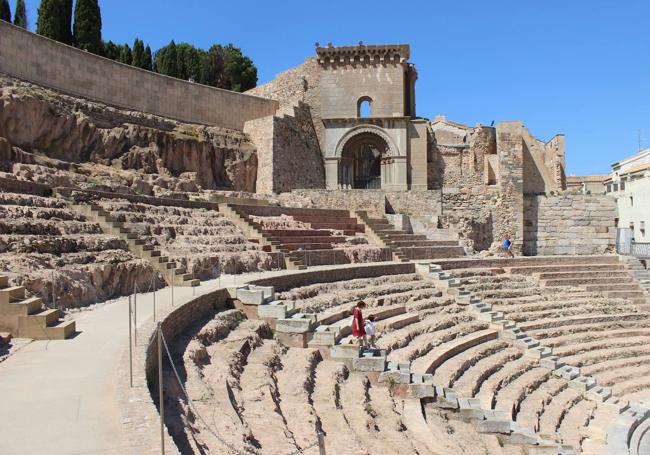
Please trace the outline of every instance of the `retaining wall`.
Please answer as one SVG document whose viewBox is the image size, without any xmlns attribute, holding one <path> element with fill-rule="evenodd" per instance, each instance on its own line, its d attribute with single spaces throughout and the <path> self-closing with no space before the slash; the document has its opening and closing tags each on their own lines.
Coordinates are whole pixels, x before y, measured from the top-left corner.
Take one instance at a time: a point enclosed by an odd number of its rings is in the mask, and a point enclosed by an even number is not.
<svg viewBox="0 0 650 455">
<path fill-rule="evenodd" d="M 279 105 L 277 101 L 210 87 L 162 75 L 116 62 L 37 35 L 0 20 L 0 72 L 74 95 L 84 97 L 115 106 L 154 114 L 182 121 L 242 130 L 246 121 L 274 114 Z"/>
<path fill-rule="evenodd" d="M 574 195 L 566 194 L 558 196 L 536 196 L 526 197 L 524 201 L 525 224 L 524 231 L 524 253 L 528 255 L 599 254 L 615 251 L 616 233 L 615 219 L 616 215 L 616 206 L 613 198 L 605 195 Z"/>
</svg>

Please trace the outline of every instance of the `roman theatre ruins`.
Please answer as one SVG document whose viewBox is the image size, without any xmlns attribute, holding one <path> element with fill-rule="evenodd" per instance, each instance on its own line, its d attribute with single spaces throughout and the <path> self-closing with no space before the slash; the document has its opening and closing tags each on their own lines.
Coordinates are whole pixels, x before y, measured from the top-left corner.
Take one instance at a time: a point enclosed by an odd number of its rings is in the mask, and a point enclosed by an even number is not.
<svg viewBox="0 0 650 455">
<path fill-rule="evenodd" d="M 12 428 L 0 436 L 1 453 L 162 453 L 205 454 L 484 454 L 495 455 L 588 454 L 595 455 L 650 454 L 650 363 L 650 281 L 646 259 L 616 254 L 615 200 L 606 195 L 581 194 L 566 189 L 564 135 L 540 141 L 518 120 L 468 126 L 439 115 L 429 119 L 416 111 L 416 70 L 407 45 L 316 46 L 315 54 L 267 83 L 242 94 L 200 85 L 123 65 L 50 40 L 0 21 L 0 419 Z M 365 300 L 364 316 L 375 315 L 376 347 L 362 350 L 351 332 L 352 308 L 358 300 Z M 502 257 L 501 242 L 510 235 L 515 258 Z"/>
</svg>

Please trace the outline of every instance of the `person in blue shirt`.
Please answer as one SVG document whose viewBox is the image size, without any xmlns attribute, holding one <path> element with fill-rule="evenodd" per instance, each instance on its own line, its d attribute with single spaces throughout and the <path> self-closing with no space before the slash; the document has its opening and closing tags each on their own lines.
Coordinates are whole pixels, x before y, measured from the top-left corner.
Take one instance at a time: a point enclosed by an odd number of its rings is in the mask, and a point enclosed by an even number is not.
<svg viewBox="0 0 650 455">
<path fill-rule="evenodd" d="M 505 255 L 511 258 L 514 258 L 514 255 L 511 250 L 512 244 L 510 237 L 510 235 L 506 235 L 502 243 L 503 250 Z"/>
</svg>

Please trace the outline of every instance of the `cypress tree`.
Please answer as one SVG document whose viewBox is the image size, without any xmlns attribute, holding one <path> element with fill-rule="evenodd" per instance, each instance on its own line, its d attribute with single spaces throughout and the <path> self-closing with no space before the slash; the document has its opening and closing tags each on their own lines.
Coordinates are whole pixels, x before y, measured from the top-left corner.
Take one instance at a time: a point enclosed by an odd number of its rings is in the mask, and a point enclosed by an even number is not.
<svg viewBox="0 0 650 455">
<path fill-rule="evenodd" d="M 75 5 L 74 14 L 74 26 L 73 26 L 75 46 L 79 48 L 95 54 L 100 54 L 102 50 L 101 30 L 102 26 L 100 7 L 97 0 L 77 0 Z"/>
<path fill-rule="evenodd" d="M 159 50 L 156 56 L 156 61 L 157 71 L 162 74 L 173 77 L 178 77 L 178 59 L 176 45 L 174 41 L 172 40 L 169 45 Z"/>
<path fill-rule="evenodd" d="M 134 42 L 133 49 L 133 56 L 132 65 L 139 68 L 144 68 L 145 62 L 145 53 L 144 44 L 142 40 L 136 38 Z"/>
<path fill-rule="evenodd" d="M 0 0 L 0 20 L 6 21 L 7 22 L 11 22 L 11 13 L 9 4 L 8 0 Z"/>
<path fill-rule="evenodd" d="M 108 42 L 103 42 L 104 57 L 113 60 L 118 61 L 120 57 L 120 47 L 113 42 L 109 40 Z"/>
<path fill-rule="evenodd" d="M 149 45 L 147 45 L 145 49 L 144 58 L 144 64 L 143 69 L 151 71 L 153 70 L 152 61 L 152 53 L 151 49 Z"/>
<path fill-rule="evenodd" d="M 38 15 L 36 31 L 41 35 L 70 45 L 72 41 L 71 24 L 72 0 L 42 0 L 38 9 Z"/>
<path fill-rule="evenodd" d="M 27 29 L 28 24 L 27 19 L 26 9 L 24 0 L 17 0 L 16 5 L 14 16 L 14 25 Z"/>
<path fill-rule="evenodd" d="M 132 52 L 128 44 L 123 44 L 121 48 L 119 59 L 120 62 L 126 64 L 131 65 L 133 61 Z"/>
</svg>

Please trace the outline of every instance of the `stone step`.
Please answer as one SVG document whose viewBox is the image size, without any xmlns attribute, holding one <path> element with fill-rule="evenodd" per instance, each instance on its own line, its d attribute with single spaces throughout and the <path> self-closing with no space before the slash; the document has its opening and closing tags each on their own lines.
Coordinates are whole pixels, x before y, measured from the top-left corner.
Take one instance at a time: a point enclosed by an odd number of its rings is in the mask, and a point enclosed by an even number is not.
<svg viewBox="0 0 650 455">
<path fill-rule="evenodd" d="M 22 286 L 11 286 L 0 289 L 0 305 L 5 305 L 14 302 L 22 300 L 25 298 L 25 288 Z"/>
</svg>

